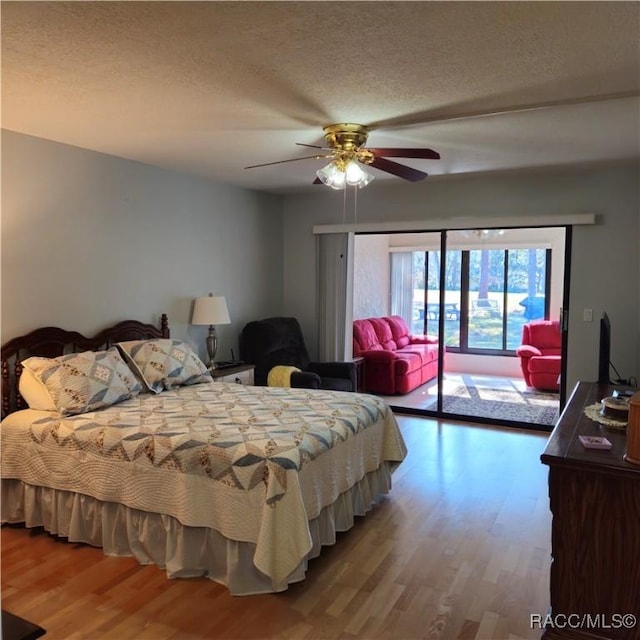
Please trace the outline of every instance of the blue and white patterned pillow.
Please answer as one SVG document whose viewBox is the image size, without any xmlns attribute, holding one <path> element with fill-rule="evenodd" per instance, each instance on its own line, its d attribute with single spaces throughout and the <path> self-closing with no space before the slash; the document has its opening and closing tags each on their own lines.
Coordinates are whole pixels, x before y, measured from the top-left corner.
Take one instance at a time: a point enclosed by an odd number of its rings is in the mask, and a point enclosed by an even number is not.
<svg viewBox="0 0 640 640">
<path fill-rule="evenodd" d="M 179 340 L 169 339 L 153 339 L 122 342 L 117 345 L 131 366 L 151 391 L 158 393 L 176 386 L 189 385 L 212 381 L 211 375 L 207 368 L 187 343 Z"/>
<path fill-rule="evenodd" d="M 22 362 L 23 369 L 29 371 L 51 398 L 52 404 L 61 415 L 70 415 L 88 412 L 112 405 L 135 396 L 143 389 L 115 347 L 104 351 L 95 352 L 89 351 L 64 355 L 53 359 L 34 356 Z"/>
</svg>

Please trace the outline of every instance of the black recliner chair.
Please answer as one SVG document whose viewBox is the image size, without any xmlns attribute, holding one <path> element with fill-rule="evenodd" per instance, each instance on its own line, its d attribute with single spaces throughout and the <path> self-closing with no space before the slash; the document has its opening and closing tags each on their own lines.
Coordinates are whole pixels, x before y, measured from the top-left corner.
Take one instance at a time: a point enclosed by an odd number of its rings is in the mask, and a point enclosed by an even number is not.
<svg viewBox="0 0 640 640">
<path fill-rule="evenodd" d="M 302 371 L 291 373 L 291 387 L 348 391 L 356 391 L 356 365 L 352 362 L 311 362 L 304 341 L 300 325 L 294 317 L 273 317 L 250 322 L 242 330 L 239 338 L 240 356 L 242 360 L 255 365 L 254 375 L 255 385 L 266 386 L 269 372 L 273 367 L 280 365 L 296 367 Z"/>
</svg>

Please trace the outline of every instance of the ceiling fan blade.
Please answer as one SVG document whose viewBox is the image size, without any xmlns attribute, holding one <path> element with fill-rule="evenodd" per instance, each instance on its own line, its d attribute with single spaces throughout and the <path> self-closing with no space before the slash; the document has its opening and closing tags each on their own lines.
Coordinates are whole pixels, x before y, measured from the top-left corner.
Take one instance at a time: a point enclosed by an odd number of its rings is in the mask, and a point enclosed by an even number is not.
<svg viewBox="0 0 640 640">
<path fill-rule="evenodd" d="M 324 147 L 318 145 L 314 145 L 302 143 L 295 143 L 296 145 L 311 148 L 322 149 L 326 149 L 328 148 Z"/>
<path fill-rule="evenodd" d="M 374 157 L 376 158 L 368 165 L 412 182 L 416 182 L 426 178 L 428 174 L 418 170 L 381 157 Z"/>
<path fill-rule="evenodd" d="M 243 168 L 248 169 L 260 167 L 272 165 L 297 161 L 307 159 L 320 159 L 324 158 L 331 157 L 331 155 L 321 154 L 323 155 L 315 155 L 296 158 L 259 164 L 258 164 L 245 167 Z"/>
<path fill-rule="evenodd" d="M 385 128 L 405 127 L 444 123 L 453 121 L 495 116 L 507 114 L 541 110 L 566 106 L 621 99 L 638 96 L 638 89 L 629 91 L 598 95 L 586 95 L 551 101 L 535 103 L 524 103 L 511 105 L 475 108 L 471 105 L 463 104 L 456 109 L 455 105 L 446 110 L 430 110 L 382 120 L 367 124 L 368 131 Z"/>
<path fill-rule="evenodd" d="M 371 148 L 365 147 L 365 149 L 371 152 L 376 156 L 409 158 L 430 159 L 440 159 L 440 154 L 433 150 L 426 148 Z"/>
</svg>

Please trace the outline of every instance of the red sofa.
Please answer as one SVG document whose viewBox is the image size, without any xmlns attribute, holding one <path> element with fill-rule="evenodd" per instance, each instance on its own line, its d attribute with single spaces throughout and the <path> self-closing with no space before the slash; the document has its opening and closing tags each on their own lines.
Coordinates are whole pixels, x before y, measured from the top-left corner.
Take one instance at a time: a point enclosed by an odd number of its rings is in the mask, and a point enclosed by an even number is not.
<svg viewBox="0 0 640 640">
<path fill-rule="evenodd" d="M 353 357 L 364 357 L 364 387 L 367 392 L 389 395 L 396 394 L 405 394 L 437 376 L 438 372 L 438 338 L 433 336 L 412 335 L 404 319 L 398 316 L 362 319 L 353 321 Z"/>
<path fill-rule="evenodd" d="M 559 391 L 559 378 L 561 371 L 561 335 L 559 321 L 553 320 L 536 320 L 524 325 L 522 336 L 522 345 L 516 349 L 516 354 L 520 357 L 523 376 L 527 386 L 546 391 Z"/>
</svg>

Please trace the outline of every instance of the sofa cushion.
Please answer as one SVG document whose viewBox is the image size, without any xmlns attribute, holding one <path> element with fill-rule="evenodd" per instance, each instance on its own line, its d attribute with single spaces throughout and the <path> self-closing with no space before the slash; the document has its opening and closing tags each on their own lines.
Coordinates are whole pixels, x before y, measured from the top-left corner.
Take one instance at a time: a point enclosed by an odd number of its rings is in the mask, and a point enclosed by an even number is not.
<svg viewBox="0 0 640 640">
<path fill-rule="evenodd" d="M 404 319 L 400 316 L 394 315 L 385 319 L 389 326 L 393 338 L 398 348 L 404 347 L 410 343 L 410 331 Z"/>
<path fill-rule="evenodd" d="M 561 369 L 561 356 L 550 355 L 548 356 L 535 356 L 530 359 L 528 363 L 528 369 L 530 374 L 545 373 L 552 373 L 559 377 Z"/>
<path fill-rule="evenodd" d="M 383 350 L 373 326 L 367 318 L 353 321 L 353 355 L 357 357 L 366 351 Z"/>
<path fill-rule="evenodd" d="M 423 364 L 427 364 L 432 362 L 438 358 L 438 344 L 411 344 L 395 352 L 399 355 L 402 354 L 412 354 L 419 355 Z"/>
<path fill-rule="evenodd" d="M 422 368 L 423 364 L 421 356 L 417 353 L 405 352 L 396 352 L 395 373 L 396 375 L 404 375 L 411 372 L 418 371 Z"/>
<path fill-rule="evenodd" d="M 535 345 L 543 354 L 558 355 L 561 353 L 561 335 L 558 321 L 553 321 L 542 320 L 538 321 L 532 321 L 523 327 L 523 344 Z"/>
<path fill-rule="evenodd" d="M 369 320 L 373 327 L 377 336 L 379 344 L 381 345 L 383 349 L 395 351 L 397 349 L 397 345 L 393 338 L 390 325 L 386 318 L 370 318 Z"/>
</svg>

